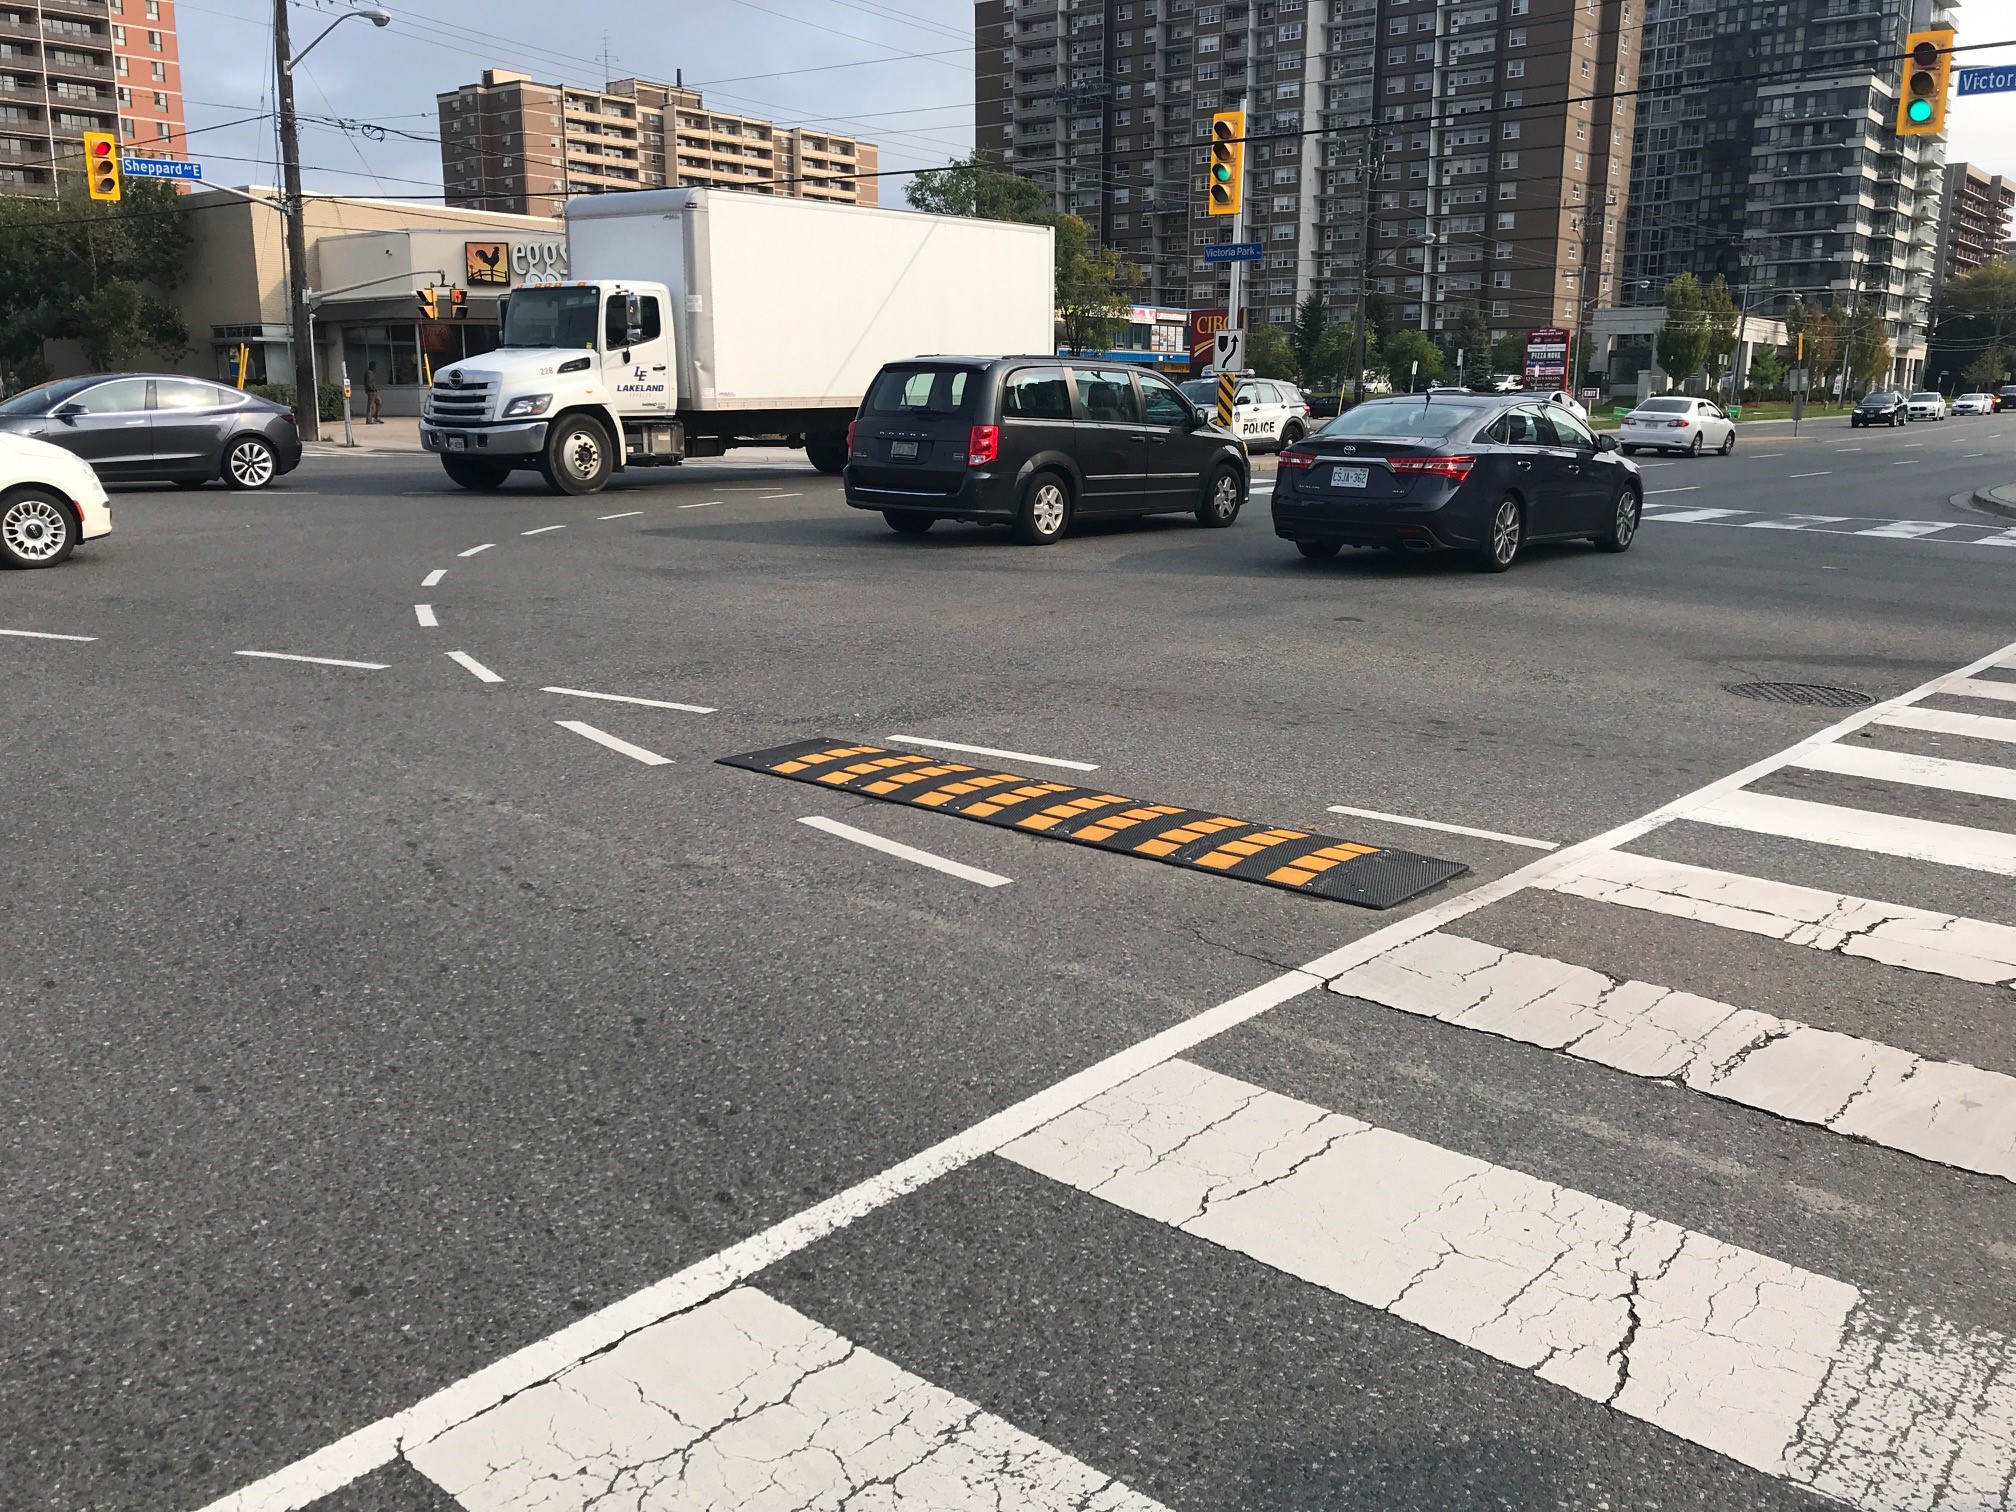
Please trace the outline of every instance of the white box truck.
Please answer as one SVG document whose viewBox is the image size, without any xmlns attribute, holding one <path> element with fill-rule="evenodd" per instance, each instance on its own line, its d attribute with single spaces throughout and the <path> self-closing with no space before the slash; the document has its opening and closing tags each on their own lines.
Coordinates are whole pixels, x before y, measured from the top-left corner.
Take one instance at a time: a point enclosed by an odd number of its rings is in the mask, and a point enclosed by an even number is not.
<svg viewBox="0 0 2016 1512">
<path fill-rule="evenodd" d="M 457 362 L 437 373 L 422 416 L 421 439 L 457 484 L 474 489 L 496 488 L 516 469 L 537 469 L 556 492 L 596 493 L 616 470 L 720 455 L 736 444 L 801 444 L 820 471 L 838 474 L 845 465 L 847 430 L 866 388 L 884 362 L 926 354 L 1021 354 L 1053 351 L 1052 234 L 1048 227 L 910 213 L 703 187 L 578 197 L 566 204 L 570 278 L 522 285 L 505 300 L 497 350 Z"/>
</svg>

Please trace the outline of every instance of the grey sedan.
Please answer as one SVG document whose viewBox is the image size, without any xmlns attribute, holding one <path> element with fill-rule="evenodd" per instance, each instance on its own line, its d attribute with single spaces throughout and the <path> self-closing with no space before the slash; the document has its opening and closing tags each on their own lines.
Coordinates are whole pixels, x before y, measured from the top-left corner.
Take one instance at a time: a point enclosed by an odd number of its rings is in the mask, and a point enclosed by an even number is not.
<svg viewBox="0 0 2016 1512">
<path fill-rule="evenodd" d="M 291 413 L 286 407 L 236 389 L 180 375 L 100 374 L 45 383 L 0 402 L 0 430 L 33 437 L 59 446 L 86 460 L 105 484 L 165 480 L 193 488 L 216 478 L 237 489 L 260 489 L 299 465 L 303 447 Z"/>
</svg>

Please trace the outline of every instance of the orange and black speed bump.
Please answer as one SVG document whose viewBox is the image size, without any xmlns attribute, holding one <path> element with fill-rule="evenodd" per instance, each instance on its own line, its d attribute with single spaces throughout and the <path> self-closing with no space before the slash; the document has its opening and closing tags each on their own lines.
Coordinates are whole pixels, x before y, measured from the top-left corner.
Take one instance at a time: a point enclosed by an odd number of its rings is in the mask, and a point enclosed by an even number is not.
<svg viewBox="0 0 2016 1512">
<path fill-rule="evenodd" d="M 1469 870 L 1461 863 L 1165 804 L 875 746 L 828 740 L 810 740 L 719 759 L 719 763 L 1122 853 L 1373 908 L 1390 908 Z"/>
</svg>

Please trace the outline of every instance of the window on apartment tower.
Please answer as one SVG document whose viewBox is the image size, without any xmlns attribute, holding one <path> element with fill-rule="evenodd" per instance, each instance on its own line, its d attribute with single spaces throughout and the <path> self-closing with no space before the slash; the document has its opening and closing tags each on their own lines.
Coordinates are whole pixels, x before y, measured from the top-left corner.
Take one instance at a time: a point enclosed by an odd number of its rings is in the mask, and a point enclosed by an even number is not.
<svg viewBox="0 0 2016 1512">
<path fill-rule="evenodd" d="M 147 38 L 149 50 L 158 52 L 163 50 L 163 34 L 159 31 L 151 31 L 147 32 Z"/>
<path fill-rule="evenodd" d="M 126 28 L 120 24 L 114 24 L 111 29 L 112 39 L 115 45 L 122 46 L 126 44 Z"/>
<path fill-rule="evenodd" d="M 159 0 L 145 0 L 144 11 L 147 19 L 159 19 L 161 14 Z"/>
<path fill-rule="evenodd" d="M 121 118 L 120 123 L 121 135 L 129 140 L 135 137 L 136 133 L 135 122 L 129 118 Z"/>
<path fill-rule="evenodd" d="M 164 141 L 170 137 L 171 131 L 169 124 L 165 122 L 156 122 L 156 138 Z"/>
</svg>

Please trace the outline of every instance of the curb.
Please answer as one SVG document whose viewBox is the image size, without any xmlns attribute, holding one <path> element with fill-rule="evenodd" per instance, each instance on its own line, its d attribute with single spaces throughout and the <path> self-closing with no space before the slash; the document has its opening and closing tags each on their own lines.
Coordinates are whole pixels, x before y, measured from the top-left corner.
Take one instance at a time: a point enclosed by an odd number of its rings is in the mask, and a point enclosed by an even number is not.
<svg viewBox="0 0 2016 1512">
<path fill-rule="evenodd" d="M 2003 516 L 2016 518 L 2016 484 L 2006 484 L 1976 490 L 1973 495 L 1973 503 L 1978 507 Z"/>
</svg>

